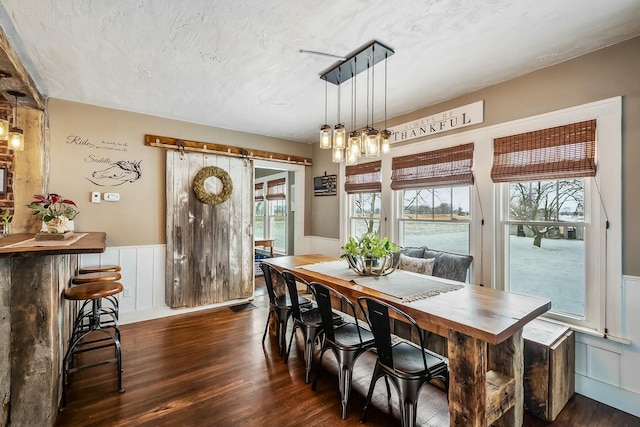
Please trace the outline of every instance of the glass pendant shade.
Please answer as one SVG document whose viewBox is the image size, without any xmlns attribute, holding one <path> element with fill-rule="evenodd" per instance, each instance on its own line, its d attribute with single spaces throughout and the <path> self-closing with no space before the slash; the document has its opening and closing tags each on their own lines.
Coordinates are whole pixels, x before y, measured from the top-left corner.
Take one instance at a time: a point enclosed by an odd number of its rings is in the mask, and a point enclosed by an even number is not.
<svg viewBox="0 0 640 427">
<path fill-rule="evenodd" d="M 354 130 L 350 132 L 347 146 L 349 151 L 358 158 L 361 156 L 361 137 L 359 132 Z"/>
<path fill-rule="evenodd" d="M 9 133 L 8 146 L 10 150 L 17 151 L 24 151 L 24 135 L 22 129 L 16 128 L 11 128 Z"/>
<path fill-rule="evenodd" d="M 366 141 L 366 151 L 365 153 L 366 157 L 378 157 L 380 154 L 380 142 L 379 133 L 376 129 L 372 129 L 367 132 Z"/>
<path fill-rule="evenodd" d="M 346 148 L 346 142 L 344 125 L 340 123 L 335 125 L 333 139 L 333 147 L 335 148 L 342 149 Z"/>
<path fill-rule="evenodd" d="M 390 131 L 385 129 L 385 130 L 381 131 L 380 135 L 381 145 L 381 149 L 382 153 L 386 154 L 390 152 L 390 141 L 391 133 Z"/>
<path fill-rule="evenodd" d="M 344 156 L 344 149 L 342 148 L 338 148 L 334 147 L 332 150 L 332 161 L 335 163 L 339 163 L 343 160 Z"/>
<path fill-rule="evenodd" d="M 346 150 L 345 158 L 346 156 L 345 163 L 348 166 L 356 165 L 358 161 L 358 158 L 351 149 L 351 147 L 348 147 L 350 148 Z"/>
<path fill-rule="evenodd" d="M 327 124 L 325 124 L 321 126 L 320 131 L 320 148 L 323 149 L 330 149 L 332 145 L 331 144 L 331 127 Z"/>
</svg>

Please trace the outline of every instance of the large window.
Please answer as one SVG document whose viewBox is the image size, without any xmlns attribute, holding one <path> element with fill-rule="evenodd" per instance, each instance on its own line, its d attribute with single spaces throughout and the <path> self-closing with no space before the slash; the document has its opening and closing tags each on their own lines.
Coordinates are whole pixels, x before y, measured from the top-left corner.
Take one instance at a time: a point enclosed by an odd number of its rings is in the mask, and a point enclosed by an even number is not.
<svg viewBox="0 0 640 427">
<path fill-rule="evenodd" d="M 379 234 L 380 230 L 381 202 L 381 161 L 375 161 L 352 166 L 347 166 L 345 172 L 345 190 L 348 195 L 349 210 L 349 235 L 355 237 L 359 237 L 364 234 L 373 232 Z"/>
<path fill-rule="evenodd" d="M 501 138 L 494 140 L 494 162 L 491 175 L 495 182 L 501 183 L 501 218 L 504 254 L 503 273 L 505 289 L 515 293 L 546 298 L 552 301 L 551 313 L 559 318 L 579 324 L 588 324 L 597 313 L 596 298 L 598 291 L 598 251 L 592 248 L 597 245 L 598 225 L 593 222 L 593 206 L 597 206 L 597 193 L 591 177 L 595 176 L 595 120 L 594 120 Z"/>
<path fill-rule="evenodd" d="M 506 241 L 506 276 L 509 290 L 515 293 L 543 297 L 553 300 L 552 311 L 558 314 L 583 319 L 586 315 L 586 276 L 585 245 L 588 244 L 586 230 L 589 225 L 585 220 L 584 201 L 584 179 L 572 179 L 570 180 L 532 181 L 508 184 L 508 202 L 504 207 L 509 211 L 504 213 L 509 219 L 504 222 Z"/>
<path fill-rule="evenodd" d="M 264 182 L 254 184 L 254 224 L 253 228 L 254 234 L 254 239 L 259 240 L 265 238 L 265 213 Z"/>
<path fill-rule="evenodd" d="M 425 246 L 436 249 L 464 254 L 469 254 L 470 195 L 469 186 L 462 187 L 427 188 L 404 190 L 402 201 L 402 216 L 400 220 L 400 230 L 403 246 Z"/>
<path fill-rule="evenodd" d="M 274 239 L 274 249 L 279 252 L 286 253 L 287 233 L 287 210 L 286 189 L 287 185 L 286 178 L 280 178 L 267 181 L 267 191 L 266 198 L 268 203 L 267 208 L 268 221 L 267 225 L 268 229 L 267 231 L 269 238 Z"/>
<path fill-rule="evenodd" d="M 359 193 L 350 195 L 350 228 L 352 236 L 358 238 L 364 234 L 373 232 L 379 235 L 380 231 L 381 193 L 377 192 L 375 193 Z"/>
<path fill-rule="evenodd" d="M 471 143 L 432 151 L 393 158 L 391 188 L 398 191 L 401 196 L 398 200 L 400 204 L 399 227 L 400 244 L 404 246 L 426 246 L 434 249 L 466 254 L 470 252 L 469 244 L 470 234 L 470 190 L 473 179 L 472 169 L 474 144 Z"/>
</svg>

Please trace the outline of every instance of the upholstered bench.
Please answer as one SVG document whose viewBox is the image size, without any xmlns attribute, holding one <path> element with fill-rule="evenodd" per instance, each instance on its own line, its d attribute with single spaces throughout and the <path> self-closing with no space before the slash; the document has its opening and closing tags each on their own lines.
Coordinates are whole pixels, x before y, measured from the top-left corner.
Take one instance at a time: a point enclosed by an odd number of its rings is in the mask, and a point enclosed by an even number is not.
<svg viewBox="0 0 640 427">
<path fill-rule="evenodd" d="M 473 260 L 472 255 L 465 255 L 430 249 L 425 246 L 420 247 L 408 247 L 402 248 L 399 254 L 399 264 L 398 268 L 419 273 L 431 275 L 437 277 L 463 282 L 466 281 L 468 270 Z"/>
</svg>

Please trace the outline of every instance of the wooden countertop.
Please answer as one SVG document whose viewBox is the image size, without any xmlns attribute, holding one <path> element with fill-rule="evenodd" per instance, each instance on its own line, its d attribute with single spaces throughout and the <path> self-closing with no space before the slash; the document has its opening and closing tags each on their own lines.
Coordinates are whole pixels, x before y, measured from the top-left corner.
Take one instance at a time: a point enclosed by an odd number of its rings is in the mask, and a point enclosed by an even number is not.
<svg viewBox="0 0 640 427">
<path fill-rule="evenodd" d="M 94 253 L 101 253 L 105 251 L 106 247 L 106 233 L 102 232 L 89 232 L 77 241 L 69 245 L 60 245 L 50 246 L 50 240 L 47 246 L 39 246 L 35 247 L 29 246 L 20 246 L 6 247 L 32 238 L 36 235 L 32 233 L 26 233 L 12 234 L 4 238 L 0 239 L 0 258 L 17 257 L 34 257 L 46 255 L 71 254 Z M 80 235 L 85 233 L 76 233 Z"/>
</svg>

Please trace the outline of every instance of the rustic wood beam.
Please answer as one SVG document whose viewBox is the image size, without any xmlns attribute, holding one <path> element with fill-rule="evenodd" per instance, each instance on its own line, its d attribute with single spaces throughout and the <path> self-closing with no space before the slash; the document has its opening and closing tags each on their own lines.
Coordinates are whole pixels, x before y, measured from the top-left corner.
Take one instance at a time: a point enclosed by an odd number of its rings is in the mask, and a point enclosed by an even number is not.
<svg viewBox="0 0 640 427">
<path fill-rule="evenodd" d="M 196 152 L 213 154 L 252 159 L 268 160 L 273 161 L 310 166 L 312 165 L 312 159 L 310 158 L 266 151 L 239 147 L 208 142 L 200 142 L 147 134 L 145 137 L 145 145 L 162 148 L 188 152 Z"/>
<path fill-rule="evenodd" d="M 10 73 L 11 77 L 2 78 L 0 84 L 4 98 L 12 103 L 14 98 L 7 94 L 8 91 L 16 91 L 24 93 L 26 96 L 18 99 L 19 107 L 35 109 L 42 111 L 45 109 L 45 98 L 40 92 L 15 51 L 4 30 L 0 26 L 0 70 Z"/>
</svg>

